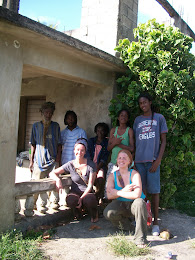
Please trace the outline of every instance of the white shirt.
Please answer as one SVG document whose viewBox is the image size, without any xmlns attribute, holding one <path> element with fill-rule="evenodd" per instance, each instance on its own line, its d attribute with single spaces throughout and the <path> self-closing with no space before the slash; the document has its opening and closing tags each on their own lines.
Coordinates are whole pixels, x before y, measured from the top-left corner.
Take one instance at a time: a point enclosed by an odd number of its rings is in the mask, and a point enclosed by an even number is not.
<svg viewBox="0 0 195 260">
<path fill-rule="evenodd" d="M 61 136 L 62 152 L 62 156 L 61 161 L 62 159 L 62 165 L 70 161 L 75 159 L 74 150 L 74 146 L 77 140 L 77 139 L 82 138 L 88 139 L 87 138 L 86 132 L 83 129 L 78 126 L 71 131 L 67 126 L 62 132 L 61 130 Z"/>
</svg>

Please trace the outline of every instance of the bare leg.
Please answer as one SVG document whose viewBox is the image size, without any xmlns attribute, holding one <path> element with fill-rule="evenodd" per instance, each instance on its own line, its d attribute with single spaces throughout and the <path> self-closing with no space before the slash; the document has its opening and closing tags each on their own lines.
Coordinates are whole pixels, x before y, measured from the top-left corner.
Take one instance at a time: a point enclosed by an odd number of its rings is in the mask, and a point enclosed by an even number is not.
<svg viewBox="0 0 195 260">
<path fill-rule="evenodd" d="M 92 211 L 91 209 L 91 222 L 94 223 L 98 222 L 99 218 L 98 220 L 98 210 L 97 209 L 93 209 Z"/>
<path fill-rule="evenodd" d="M 102 202 L 103 197 L 104 193 L 104 191 L 105 181 L 103 177 L 97 177 L 95 184 L 96 186 L 96 196 L 99 204 L 103 203 Z"/>
<path fill-rule="evenodd" d="M 67 195 L 66 200 L 67 206 L 68 206 L 72 209 L 74 217 L 75 218 L 78 220 L 80 220 L 82 218 L 81 209 L 75 208 L 77 207 L 80 196 L 76 194 L 72 193 L 71 193 Z"/>
<path fill-rule="evenodd" d="M 158 225 L 158 221 L 159 205 L 159 193 L 155 194 L 152 194 L 152 205 L 154 217 L 153 225 Z"/>
<path fill-rule="evenodd" d="M 83 199 L 83 206 L 87 209 L 91 216 L 91 222 L 94 223 L 98 221 L 98 214 L 97 203 L 98 205 L 96 197 L 94 193 L 88 193 Z"/>
</svg>

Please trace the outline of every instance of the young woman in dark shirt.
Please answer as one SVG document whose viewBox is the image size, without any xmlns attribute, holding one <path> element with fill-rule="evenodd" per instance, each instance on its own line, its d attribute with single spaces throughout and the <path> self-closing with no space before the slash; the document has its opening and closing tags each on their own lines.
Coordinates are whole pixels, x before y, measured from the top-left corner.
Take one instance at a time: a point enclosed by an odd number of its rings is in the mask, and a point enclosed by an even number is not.
<svg viewBox="0 0 195 260">
<path fill-rule="evenodd" d="M 76 159 L 68 162 L 57 169 L 50 173 L 50 177 L 56 181 L 56 185 L 58 189 L 64 188 L 63 187 L 60 179 L 57 175 L 65 173 L 70 173 L 72 181 L 71 190 L 67 196 L 66 201 L 68 206 L 73 209 L 73 212 L 76 218 L 81 218 L 82 208 L 87 209 L 91 216 L 91 222 L 98 222 L 97 200 L 95 195 L 93 192 L 93 185 L 96 174 L 96 169 L 95 165 L 91 160 L 84 157 L 86 153 L 87 147 L 87 139 L 81 138 L 76 141 L 74 148 L 74 151 Z"/>
</svg>

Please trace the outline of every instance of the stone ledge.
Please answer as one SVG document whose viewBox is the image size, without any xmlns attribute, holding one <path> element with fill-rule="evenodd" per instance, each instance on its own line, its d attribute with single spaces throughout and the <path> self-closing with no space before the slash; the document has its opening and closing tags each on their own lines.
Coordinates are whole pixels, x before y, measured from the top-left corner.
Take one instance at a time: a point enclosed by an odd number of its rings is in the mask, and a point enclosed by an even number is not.
<svg viewBox="0 0 195 260">
<path fill-rule="evenodd" d="M 15 185 L 15 197 L 19 197 L 33 194 L 48 191 L 57 189 L 56 188 L 55 181 L 49 178 L 44 178 L 46 179 L 37 180 L 33 180 L 25 182 L 17 183 Z M 63 176 L 62 179 L 62 184 L 64 188 L 69 187 L 70 187 L 72 182 L 71 179 L 70 175 L 66 176 Z"/>
</svg>

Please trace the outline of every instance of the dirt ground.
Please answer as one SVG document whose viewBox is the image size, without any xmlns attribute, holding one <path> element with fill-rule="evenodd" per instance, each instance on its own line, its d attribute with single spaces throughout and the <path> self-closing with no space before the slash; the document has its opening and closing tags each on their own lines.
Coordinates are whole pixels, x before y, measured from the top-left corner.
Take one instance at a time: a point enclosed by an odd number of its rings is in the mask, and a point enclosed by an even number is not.
<svg viewBox="0 0 195 260">
<path fill-rule="evenodd" d="M 52 260 L 62 259 L 67 260 L 118 260 L 127 259 L 146 260 L 163 260 L 168 259 L 167 256 L 168 252 L 172 252 L 172 259 L 183 260 L 195 260 L 195 247 L 192 246 L 195 244 L 195 218 L 182 214 L 175 210 L 161 210 L 159 217 L 160 228 L 162 229 L 167 228 L 173 234 L 173 238 L 169 240 L 165 240 L 159 237 L 155 237 L 151 236 L 151 230 L 148 230 L 148 239 L 151 243 L 150 253 L 145 256 L 133 258 L 123 257 L 124 256 L 119 257 L 115 256 L 109 249 L 107 243 L 111 239 L 108 235 L 114 235 L 117 231 L 110 223 L 102 217 L 96 225 L 101 229 L 89 230 L 92 225 L 88 216 L 80 221 L 75 220 L 67 224 L 58 227 L 56 233 L 51 240 L 48 240 L 41 245 L 41 249 L 43 249 L 46 255 Z M 133 240 L 133 236 L 125 235 L 129 240 Z"/>
</svg>

